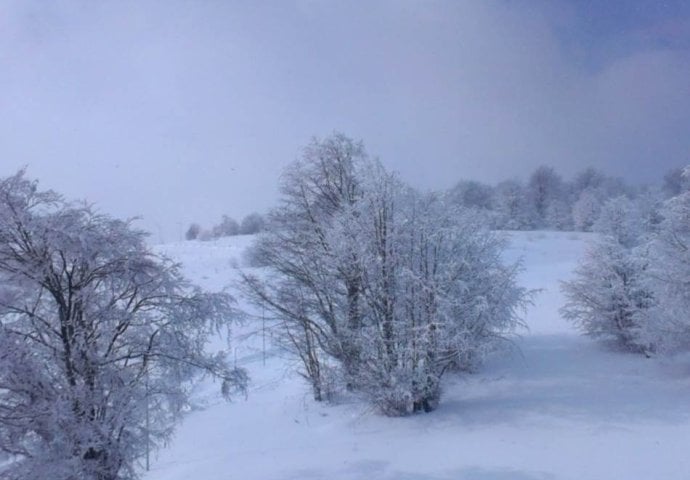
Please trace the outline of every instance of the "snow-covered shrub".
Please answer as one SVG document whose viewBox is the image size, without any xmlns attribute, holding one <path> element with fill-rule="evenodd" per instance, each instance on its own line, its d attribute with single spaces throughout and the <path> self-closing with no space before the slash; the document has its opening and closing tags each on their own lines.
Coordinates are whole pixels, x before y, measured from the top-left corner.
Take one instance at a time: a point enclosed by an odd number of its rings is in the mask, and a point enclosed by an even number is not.
<svg viewBox="0 0 690 480">
<path fill-rule="evenodd" d="M 516 266 L 505 266 L 500 259 L 502 244 L 476 217 L 439 196 L 422 195 L 400 182 L 377 162 L 368 159 L 361 144 L 340 135 L 309 145 L 302 160 L 285 172 L 282 205 L 271 213 L 271 229 L 257 243 L 258 254 L 270 266 L 268 281 L 246 274 L 245 289 L 252 299 L 271 310 L 282 321 L 286 340 L 302 361 L 304 376 L 310 380 L 316 399 L 324 398 L 324 385 L 332 379 L 324 374 L 335 360 L 345 386 L 365 393 L 385 414 L 398 415 L 435 408 L 440 396 L 440 381 L 445 372 L 467 368 L 467 359 L 478 360 L 517 324 L 517 311 L 526 301 L 526 292 L 515 284 Z"/>
</svg>

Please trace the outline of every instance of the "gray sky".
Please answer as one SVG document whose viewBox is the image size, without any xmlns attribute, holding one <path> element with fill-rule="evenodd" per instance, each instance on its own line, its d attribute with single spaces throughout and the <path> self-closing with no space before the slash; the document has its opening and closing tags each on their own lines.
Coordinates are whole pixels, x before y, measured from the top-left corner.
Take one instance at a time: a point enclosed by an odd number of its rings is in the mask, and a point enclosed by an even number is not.
<svg viewBox="0 0 690 480">
<path fill-rule="evenodd" d="M 141 215 L 155 240 L 176 240 L 192 220 L 210 226 L 224 213 L 240 218 L 253 210 L 264 211 L 274 203 L 279 172 L 314 135 L 325 136 L 335 129 L 364 140 L 370 152 L 419 188 L 447 188 L 463 177 L 492 182 L 515 176 L 525 178 L 537 164 L 551 164 L 566 176 L 590 164 L 633 181 L 657 180 L 665 169 L 690 162 L 690 2 L 641 0 L 365 1 L 340 2 L 320 0 L 259 2 L 207 0 L 81 1 L 0 0 L 0 177 L 28 164 L 30 176 L 70 197 L 94 201 L 103 211 L 122 217 Z"/>
</svg>

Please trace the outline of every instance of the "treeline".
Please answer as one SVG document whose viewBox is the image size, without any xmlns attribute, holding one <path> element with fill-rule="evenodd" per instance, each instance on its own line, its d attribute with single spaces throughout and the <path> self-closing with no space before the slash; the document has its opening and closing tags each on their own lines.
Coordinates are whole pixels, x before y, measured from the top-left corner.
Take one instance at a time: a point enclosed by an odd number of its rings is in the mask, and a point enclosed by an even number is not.
<svg viewBox="0 0 690 480">
<path fill-rule="evenodd" d="M 526 183 L 515 180 L 504 181 L 494 186 L 475 181 L 463 180 L 447 192 L 452 202 L 467 208 L 472 208 L 483 214 L 491 228 L 502 230 L 536 230 L 541 229 L 591 231 L 607 201 L 622 196 L 631 199 L 636 199 L 649 205 L 659 205 L 666 199 L 679 194 L 689 181 L 683 178 L 681 168 L 675 168 L 666 173 L 661 186 L 653 185 L 633 186 L 626 183 L 621 178 L 609 176 L 594 168 L 584 169 L 571 180 L 564 180 L 552 167 L 540 166 L 530 176 Z"/>
<path fill-rule="evenodd" d="M 223 215 L 220 222 L 209 229 L 204 229 L 197 223 L 192 223 L 186 231 L 185 236 L 185 240 L 196 240 L 207 241 L 229 236 L 257 234 L 265 229 L 265 221 L 263 216 L 258 213 L 251 213 L 243 218 L 240 224 L 230 216 Z"/>
<path fill-rule="evenodd" d="M 446 192 L 441 192 L 449 206 L 473 210 L 480 215 L 489 228 L 497 230 L 533 230 L 592 231 L 606 203 L 618 197 L 625 197 L 641 204 L 646 204 L 649 210 L 658 210 L 663 202 L 687 189 L 690 181 L 683 177 L 683 168 L 673 168 L 664 174 L 660 184 L 630 185 L 619 177 L 610 176 L 593 167 L 585 168 L 571 179 L 565 179 L 552 167 L 542 165 L 535 169 L 525 183 L 517 179 L 506 180 L 494 185 L 472 180 L 462 180 Z M 192 223 L 185 232 L 185 239 L 207 241 L 225 237 L 260 233 L 267 228 L 267 220 L 265 216 L 255 212 L 244 217 L 240 222 L 224 214 L 219 223 L 209 228 L 204 228 L 198 223 Z"/>
</svg>

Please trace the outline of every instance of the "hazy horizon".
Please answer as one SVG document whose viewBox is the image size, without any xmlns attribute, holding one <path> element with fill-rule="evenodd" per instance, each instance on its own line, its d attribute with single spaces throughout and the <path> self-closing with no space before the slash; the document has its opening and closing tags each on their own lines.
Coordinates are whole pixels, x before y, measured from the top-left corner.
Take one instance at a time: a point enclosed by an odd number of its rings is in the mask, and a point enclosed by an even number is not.
<svg viewBox="0 0 690 480">
<path fill-rule="evenodd" d="M 368 152 L 415 186 L 425 189 L 445 189 L 464 178 L 493 183 L 515 177 L 525 179 L 538 164 L 550 164 L 567 177 L 590 165 L 634 183 L 659 181 L 665 170 L 690 162 L 690 4 L 684 2 L 596 1 L 388 1 L 339 3 L 315 0 L 284 2 L 149 1 L 99 2 L 67 0 L 51 3 L 9 0 L 0 6 L 0 109 L 0 177 L 10 175 L 27 165 L 29 176 L 67 196 L 96 203 L 102 211 L 121 217 L 141 216 L 156 241 L 177 240 L 192 221 L 209 227 L 225 213 L 239 219 L 253 211 L 264 211 L 275 203 L 279 173 L 314 136 L 323 137 L 337 130 L 365 142 Z"/>
</svg>

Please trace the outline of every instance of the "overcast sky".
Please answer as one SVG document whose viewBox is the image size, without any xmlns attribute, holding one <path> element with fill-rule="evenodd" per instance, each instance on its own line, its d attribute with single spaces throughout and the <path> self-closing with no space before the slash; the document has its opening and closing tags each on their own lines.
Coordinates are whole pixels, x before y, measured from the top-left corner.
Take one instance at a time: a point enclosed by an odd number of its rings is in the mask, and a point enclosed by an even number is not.
<svg viewBox="0 0 690 480">
<path fill-rule="evenodd" d="M 201 0 L 121 1 L 80 1 L 0 0 L 0 177 L 27 165 L 30 176 L 70 197 L 94 201 L 103 211 L 122 217 L 142 215 L 155 240 L 176 240 L 192 220 L 210 226 L 224 213 L 240 218 L 253 210 L 264 211 L 274 203 L 280 171 L 314 135 L 322 137 L 336 130 L 364 140 L 369 152 L 419 188 L 448 188 L 462 177 L 492 182 L 512 177 L 524 178 L 539 164 L 551 164 L 566 176 L 590 165 L 632 181 L 657 180 L 667 168 L 690 163 L 690 1 L 608 0 L 342 1 L 309 0 L 272 2 Z"/>
</svg>

